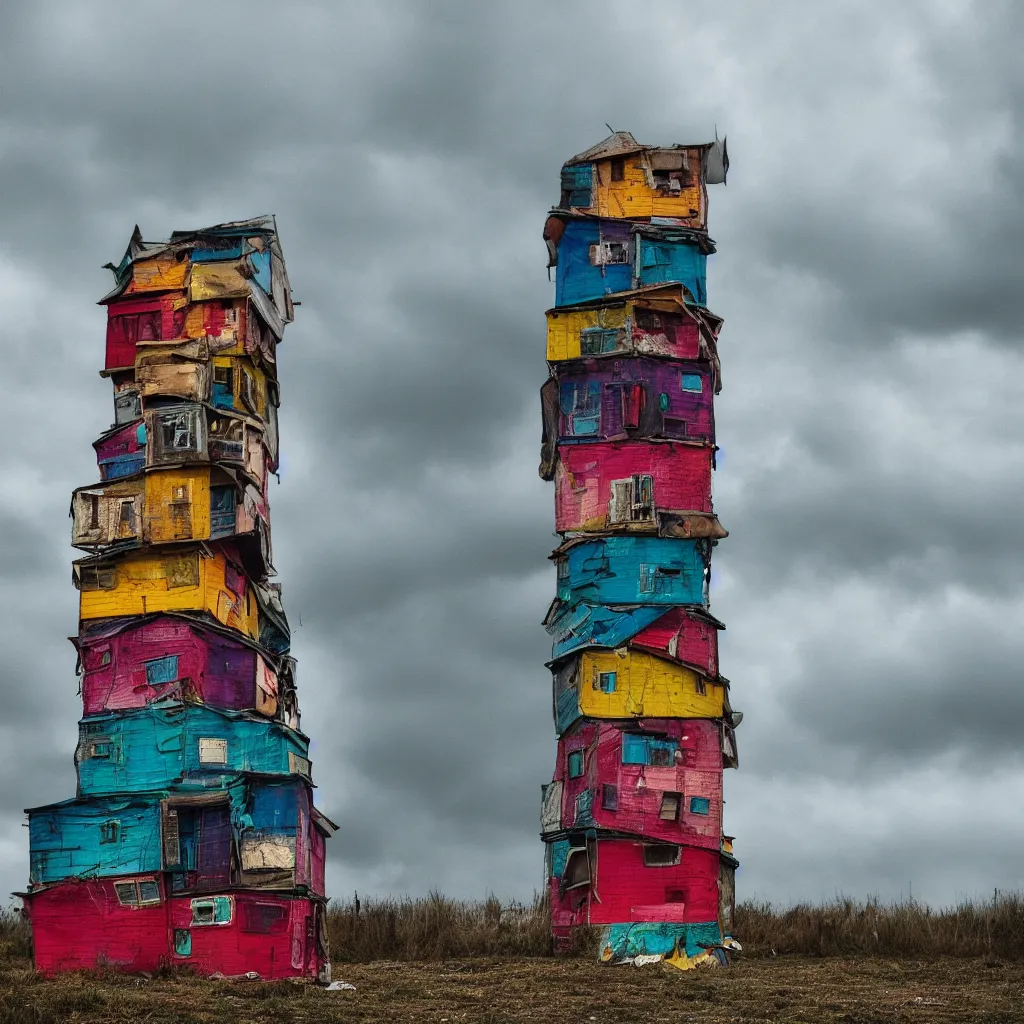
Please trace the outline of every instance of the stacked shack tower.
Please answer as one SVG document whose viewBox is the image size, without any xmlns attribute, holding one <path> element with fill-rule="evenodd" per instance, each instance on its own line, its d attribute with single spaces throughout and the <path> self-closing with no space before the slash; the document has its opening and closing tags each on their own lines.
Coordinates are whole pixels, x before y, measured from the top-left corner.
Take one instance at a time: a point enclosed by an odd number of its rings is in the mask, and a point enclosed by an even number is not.
<svg viewBox="0 0 1024 1024">
<path fill-rule="evenodd" d="M 104 303 L 108 313 L 104 375 L 113 386 L 114 425 L 95 442 L 100 482 L 74 491 L 72 543 L 88 554 L 74 563 L 73 580 L 81 595 L 77 646 L 83 708 L 75 760 L 79 785 L 75 799 L 29 810 L 31 877 L 24 901 L 32 923 L 37 967 L 45 972 L 108 965 L 139 971 L 177 963 L 205 973 L 324 977 L 329 971 L 323 916 L 325 840 L 334 826 L 314 808 L 307 736 L 301 733 L 288 626 L 271 562 L 268 480 L 278 467 L 276 349 L 294 313 L 288 279 L 273 217 L 172 234 L 169 243 L 147 244 L 136 229 Z"/>
<path fill-rule="evenodd" d="M 714 395 L 721 389 L 717 339 L 722 322 L 706 306 L 705 264 L 716 248 L 706 232 L 707 184 L 724 183 L 729 164 L 724 143 L 643 147 L 627 132 L 618 133 L 568 161 L 561 171 L 561 199 L 547 219 L 544 235 L 556 277 L 555 307 L 547 312 L 548 379 L 542 389 L 543 429 L 541 477 L 555 482 L 557 594 L 544 624 L 553 638 L 552 668 L 558 752 L 554 780 L 544 788 L 542 823 L 555 941 L 564 945 L 578 926 L 603 925 L 602 958 L 615 961 L 653 954 L 687 966 L 728 939 L 732 925 L 735 859 L 722 827 L 722 772 L 737 763 L 728 681 L 719 672 L 717 636 L 723 625 L 708 612 L 711 548 L 726 534 L 712 510 L 711 481 L 715 462 Z"/>
</svg>

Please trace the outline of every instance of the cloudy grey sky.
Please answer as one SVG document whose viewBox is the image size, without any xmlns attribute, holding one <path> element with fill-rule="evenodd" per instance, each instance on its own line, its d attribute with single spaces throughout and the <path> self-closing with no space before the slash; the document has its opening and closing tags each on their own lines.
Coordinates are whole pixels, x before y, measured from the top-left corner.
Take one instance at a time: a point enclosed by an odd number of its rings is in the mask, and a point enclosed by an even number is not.
<svg viewBox="0 0 1024 1024">
<path fill-rule="evenodd" d="M 563 159 L 604 137 L 606 121 L 648 143 L 700 142 L 727 130 L 733 162 L 728 188 L 711 188 L 709 305 L 724 318 L 716 507 L 732 535 L 716 550 L 711 607 L 726 622 L 721 661 L 746 718 L 740 731 L 741 770 L 726 774 L 726 823 L 742 862 L 738 894 L 782 901 L 874 893 L 941 901 L 1023 885 L 1024 555 L 1018 520 L 1024 503 L 1020 256 L 1024 243 L 1022 11 L 1013 2 L 647 2 L 642 6 L 593 0 L 175 3 L 14 0 L 0 11 L 0 277 L 7 441 L 0 453 L 0 688 L 0 885 L 17 889 L 28 875 L 21 807 L 73 796 L 77 700 L 72 646 L 77 596 L 70 583 L 69 491 L 97 478 L 90 443 L 112 419 L 109 385 L 102 381 L 104 262 L 120 256 L 136 221 L 147 237 L 264 212 L 276 212 L 299 310 L 282 349 L 282 486 L 272 488 L 275 554 L 291 621 L 321 806 L 342 825 L 328 862 L 331 892 L 528 896 L 542 878 L 537 804 L 555 752 L 542 617 L 553 591 L 551 487 L 537 478 L 545 309 L 553 300 L 540 233 Z"/>
</svg>

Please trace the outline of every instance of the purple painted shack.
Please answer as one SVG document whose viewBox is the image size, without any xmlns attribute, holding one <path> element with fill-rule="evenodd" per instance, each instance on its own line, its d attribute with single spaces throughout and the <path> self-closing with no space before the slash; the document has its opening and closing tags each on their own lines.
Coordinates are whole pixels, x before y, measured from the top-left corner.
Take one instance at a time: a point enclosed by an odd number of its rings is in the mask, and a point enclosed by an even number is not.
<svg viewBox="0 0 1024 1024">
<path fill-rule="evenodd" d="M 292 659 L 276 655 L 247 640 L 237 631 L 220 628 L 207 621 L 179 615 L 153 615 L 106 619 L 84 626 L 80 636 L 71 638 L 79 652 L 79 670 L 82 674 L 83 715 L 89 716 L 144 707 L 156 701 L 171 699 L 192 700 L 227 710 L 253 710 L 299 728 Z"/>
<path fill-rule="evenodd" d="M 544 421 L 544 440 L 546 445 L 630 438 L 658 438 L 714 444 L 713 396 L 714 382 L 710 364 L 702 361 L 665 361 L 653 358 L 631 359 L 583 359 L 560 364 L 557 375 L 550 377 L 541 390 Z"/>
</svg>

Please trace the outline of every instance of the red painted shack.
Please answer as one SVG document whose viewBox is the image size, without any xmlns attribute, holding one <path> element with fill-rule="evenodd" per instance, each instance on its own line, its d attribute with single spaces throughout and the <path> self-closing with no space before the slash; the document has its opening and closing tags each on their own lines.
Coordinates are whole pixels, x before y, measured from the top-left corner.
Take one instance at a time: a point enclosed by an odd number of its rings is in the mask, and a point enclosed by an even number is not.
<svg viewBox="0 0 1024 1024">
<path fill-rule="evenodd" d="M 159 874 L 108 879 L 74 880 L 40 888 L 23 897 L 34 930 L 36 968 L 44 973 L 109 966 L 131 971 L 153 971 L 162 966 L 187 966 L 204 975 L 219 971 L 228 975 L 256 971 L 261 978 L 272 979 L 302 975 L 312 978 L 329 977 L 322 900 L 243 890 L 188 896 L 169 895 Z"/>
<path fill-rule="evenodd" d="M 557 532 L 598 532 L 612 529 L 689 536 L 725 537 L 725 532 L 712 517 L 711 483 L 714 449 L 709 445 L 651 441 L 617 441 L 592 444 L 559 445 L 554 477 Z M 678 522 L 681 517 L 692 520 L 681 534 Z"/>
<path fill-rule="evenodd" d="M 554 935 L 567 935 L 573 926 L 641 921 L 658 921 L 684 923 L 705 923 L 719 919 L 719 881 L 723 868 L 731 873 L 731 863 L 724 861 L 718 849 L 704 849 L 670 844 L 650 843 L 624 838 L 584 839 L 563 842 L 560 849 L 552 846 L 552 853 L 561 863 L 549 865 L 549 887 Z"/>
<path fill-rule="evenodd" d="M 647 650 L 657 654 L 663 654 L 704 673 L 711 679 L 719 678 L 718 633 L 725 625 L 704 610 L 691 607 L 677 607 L 669 610 L 649 626 L 636 633 L 629 641 L 629 646 Z"/>
<path fill-rule="evenodd" d="M 611 723 L 584 722 L 560 738 L 554 780 L 546 789 L 542 828 L 550 834 L 575 829 L 595 828 L 718 850 L 721 843 L 722 801 L 722 726 L 718 722 L 699 719 L 642 719 L 624 727 Z"/>
</svg>

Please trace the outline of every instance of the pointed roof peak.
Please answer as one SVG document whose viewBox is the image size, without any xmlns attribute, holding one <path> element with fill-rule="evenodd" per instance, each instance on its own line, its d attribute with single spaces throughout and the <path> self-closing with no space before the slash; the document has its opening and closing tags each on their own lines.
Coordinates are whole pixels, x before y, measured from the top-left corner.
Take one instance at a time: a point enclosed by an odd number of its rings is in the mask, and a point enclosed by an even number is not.
<svg viewBox="0 0 1024 1024">
<path fill-rule="evenodd" d="M 599 143 L 569 159 L 566 164 L 582 163 L 635 152 L 643 148 L 629 132 L 623 131 L 616 131 Z"/>
</svg>

